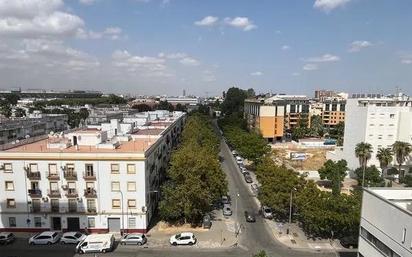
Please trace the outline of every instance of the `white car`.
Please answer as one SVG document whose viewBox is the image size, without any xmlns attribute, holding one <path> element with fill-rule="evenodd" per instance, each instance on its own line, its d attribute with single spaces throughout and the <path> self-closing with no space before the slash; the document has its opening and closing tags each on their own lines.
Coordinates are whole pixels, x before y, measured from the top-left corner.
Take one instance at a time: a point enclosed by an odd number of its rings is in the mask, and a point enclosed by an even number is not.
<svg viewBox="0 0 412 257">
<path fill-rule="evenodd" d="M 243 164 L 243 158 L 239 156 L 236 156 L 236 163 L 240 165 L 241 164 Z"/>
<path fill-rule="evenodd" d="M 104 253 L 113 250 L 115 239 L 113 234 L 108 233 L 106 234 L 93 234 L 86 236 L 86 238 L 78 243 L 76 247 L 76 252 L 81 254 L 95 252 L 99 252 Z"/>
<path fill-rule="evenodd" d="M 81 241 L 83 241 L 86 237 L 87 236 L 79 232 L 67 232 L 63 234 L 60 240 L 60 243 L 63 244 L 77 244 Z"/>
<path fill-rule="evenodd" d="M 143 234 L 136 233 L 132 234 L 128 234 L 124 235 L 121 239 L 120 244 L 124 245 L 131 244 L 136 245 L 140 245 L 138 246 L 145 244 L 147 241 L 147 237 Z"/>
<path fill-rule="evenodd" d="M 51 231 L 44 231 L 46 232 L 42 232 L 33 236 L 29 239 L 29 244 L 32 245 L 36 245 L 53 244 L 59 241 L 61 235 L 59 232 Z"/>
<path fill-rule="evenodd" d="M 264 218 L 268 219 L 272 219 L 273 217 L 273 213 L 271 208 L 267 206 L 262 206 L 262 213 L 264 217 Z"/>
<path fill-rule="evenodd" d="M 236 157 L 238 154 L 234 149 L 231 153 L 232 153 L 232 155 Z"/>
<path fill-rule="evenodd" d="M 189 232 L 184 232 L 179 234 L 173 235 L 170 239 L 170 244 L 174 246 L 181 245 L 192 245 L 196 244 L 197 240 L 193 233 Z"/>
</svg>

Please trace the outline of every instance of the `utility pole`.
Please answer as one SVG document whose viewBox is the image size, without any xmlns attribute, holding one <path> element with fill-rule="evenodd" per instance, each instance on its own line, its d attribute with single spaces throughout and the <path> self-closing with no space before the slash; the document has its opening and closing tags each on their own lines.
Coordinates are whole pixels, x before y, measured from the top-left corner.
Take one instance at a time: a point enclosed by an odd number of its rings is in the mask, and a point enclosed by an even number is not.
<svg viewBox="0 0 412 257">
<path fill-rule="evenodd" d="M 235 203 L 235 211 L 236 217 L 235 230 L 235 234 L 237 238 L 240 228 L 239 230 L 238 214 L 238 199 L 240 195 L 239 194 L 239 193 L 236 194 Z"/>
<path fill-rule="evenodd" d="M 290 199 L 289 214 L 289 221 L 287 230 L 287 234 L 289 234 L 290 230 L 291 223 L 292 217 L 292 203 L 293 191 L 294 189 L 292 188 L 290 192 Z"/>
<path fill-rule="evenodd" d="M 124 203 L 123 194 L 121 190 L 119 190 L 119 191 L 121 195 L 121 202 L 122 200 L 121 209 L 121 221 L 122 225 L 121 226 L 121 234 L 123 237 L 124 231 Z"/>
</svg>

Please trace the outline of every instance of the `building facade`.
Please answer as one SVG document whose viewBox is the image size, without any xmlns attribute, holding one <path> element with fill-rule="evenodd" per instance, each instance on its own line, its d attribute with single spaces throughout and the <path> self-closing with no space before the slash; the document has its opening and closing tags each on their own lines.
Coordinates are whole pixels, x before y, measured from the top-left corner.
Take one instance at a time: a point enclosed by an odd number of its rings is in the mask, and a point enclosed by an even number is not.
<svg viewBox="0 0 412 257">
<path fill-rule="evenodd" d="M 333 152 L 328 153 L 328 158 L 337 160 L 344 159 L 348 162 L 348 167 L 353 170 L 359 167 L 359 162 L 354 153 L 355 148 L 358 143 L 365 142 L 372 145 L 373 151 L 371 158 L 368 162 L 368 165 L 374 165 L 379 167 L 379 162 L 376 156 L 379 148 L 384 148 L 391 147 L 395 141 L 400 141 L 412 143 L 412 100 L 405 96 L 399 96 L 397 97 L 373 98 L 352 98 L 347 100 L 346 108 L 344 138 L 343 148 L 338 148 Z M 405 165 L 409 165 L 412 160 L 408 159 Z"/>
<path fill-rule="evenodd" d="M 133 133 L 110 137 L 107 130 L 91 128 L 69 131 L 62 135 L 51 136 L 10 148 L 0 152 L 1 173 L 0 198 L 0 230 L 31 232 L 49 230 L 103 232 L 146 232 L 149 223 L 157 208 L 161 184 L 165 174 L 172 148 L 177 145 L 185 120 L 185 113 L 175 113 L 166 119 L 156 121 L 148 128 L 135 129 Z"/>
<path fill-rule="evenodd" d="M 340 123 L 345 121 L 345 114 L 346 100 L 330 99 L 329 99 L 322 102 L 322 120 L 325 127 L 333 127 Z"/>
<path fill-rule="evenodd" d="M 365 188 L 363 192 L 362 209 L 361 214 L 358 256 L 363 257 L 403 257 L 412 256 L 412 189 L 402 188 L 393 189 L 383 188 Z"/>
<path fill-rule="evenodd" d="M 280 95 L 270 97 L 266 98 L 246 99 L 244 105 L 244 114 L 249 128 L 258 130 L 264 138 L 271 142 L 282 140 L 286 134 L 299 125 L 299 121 L 305 121 L 309 127 L 309 101 L 306 96 Z"/>
</svg>

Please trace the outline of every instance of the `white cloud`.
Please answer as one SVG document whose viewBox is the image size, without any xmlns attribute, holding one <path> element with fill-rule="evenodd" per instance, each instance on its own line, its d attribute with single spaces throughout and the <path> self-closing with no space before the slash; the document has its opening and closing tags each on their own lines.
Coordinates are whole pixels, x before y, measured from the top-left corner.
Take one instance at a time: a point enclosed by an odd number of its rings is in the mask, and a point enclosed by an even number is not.
<svg viewBox="0 0 412 257">
<path fill-rule="evenodd" d="M 340 57 L 338 56 L 333 55 L 329 54 L 324 54 L 324 55 L 317 57 L 313 57 L 306 59 L 305 58 L 305 62 L 317 63 L 332 62 L 336 62 L 340 60 Z"/>
<path fill-rule="evenodd" d="M 259 71 L 254 72 L 250 73 L 251 76 L 262 76 L 263 74 L 263 72 Z"/>
<path fill-rule="evenodd" d="M 412 54 L 403 53 L 403 55 L 402 53 L 400 57 L 401 59 L 401 63 L 404 64 L 408 65 L 412 64 Z"/>
<path fill-rule="evenodd" d="M 318 65 L 317 64 L 309 63 L 307 65 L 306 63 L 303 67 L 303 70 L 307 71 L 311 71 L 316 70 L 318 69 Z"/>
<path fill-rule="evenodd" d="M 95 3 L 97 1 L 95 0 L 79 0 L 79 4 L 80 3 L 84 5 L 91 5 Z"/>
<path fill-rule="evenodd" d="M 202 19 L 193 23 L 196 25 L 199 26 L 212 26 L 216 25 L 219 19 L 218 17 L 212 16 L 207 16 Z"/>
<path fill-rule="evenodd" d="M 352 0 L 316 0 L 313 6 L 314 8 L 319 9 L 326 12 L 329 12 L 337 8 L 342 7 L 351 1 Z"/>
<path fill-rule="evenodd" d="M 224 22 L 228 25 L 236 28 L 241 29 L 244 31 L 249 31 L 257 28 L 257 26 L 247 17 L 240 17 L 230 18 L 228 17 L 224 19 Z"/>
<path fill-rule="evenodd" d="M 0 35 L 7 36 L 32 37 L 47 36 L 64 36 L 75 35 L 84 25 L 84 21 L 79 17 L 62 10 L 64 3 L 60 0 L 29 0 L 31 1 L 20 0 L 6 1 L 0 1 Z"/>
<path fill-rule="evenodd" d="M 182 58 L 179 62 L 184 65 L 187 66 L 199 66 L 200 64 L 200 63 L 197 59 L 190 57 L 186 57 Z"/>
<path fill-rule="evenodd" d="M 373 45 L 371 42 L 367 41 L 353 41 L 350 45 L 349 52 L 358 52 L 364 48 L 365 48 L 369 47 Z"/>
<path fill-rule="evenodd" d="M 288 45 L 284 45 L 280 48 L 284 51 L 290 50 L 291 47 Z"/>
<path fill-rule="evenodd" d="M 76 35 L 78 38 L 83 39 L 100 39 L 104 38 L 107 39 L 116 40 L 122 38 L 122 29 L 118 27 L 107 27 L 107 28 L 100 32 L 96 32 L 91 30 L 87 31 L 80 29 Z M 125 37 L 123 34 L 123 38 Z"/>
</svg>

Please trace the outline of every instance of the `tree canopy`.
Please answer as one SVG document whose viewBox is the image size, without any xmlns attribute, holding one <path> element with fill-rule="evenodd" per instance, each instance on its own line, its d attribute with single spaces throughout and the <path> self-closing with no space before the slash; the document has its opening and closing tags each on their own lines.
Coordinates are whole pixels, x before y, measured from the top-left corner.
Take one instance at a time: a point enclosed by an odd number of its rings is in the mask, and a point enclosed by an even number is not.
<svg viewBox="0 0 412 257">
<path fill-rule="evenodd" d="M 336 162 L 335 162 L 331 160 L 327 160 L 324 164 L 318 171 L 321 179 L 327 179 L 331 181 L 332 183 L 332 194 L 337 195 L 339 195 L 341 191 L 340 186 L 346 175 L 346 171 L 348 170 L 347 163 L 345 160 L 340 160 Z"/>
<path fill-rule="evenodd" d="M 226 115 L 231 115 L 229 114 L 237 113 L 241 115 L 243 112 L 244 101 L 247 97 L 247 93 L 243 90 L 235 87 L 230 87 L 232 88 L 229 88 L 225 95 L 225 98 L 221 106 L 222 112 Z"/>
</svg>

